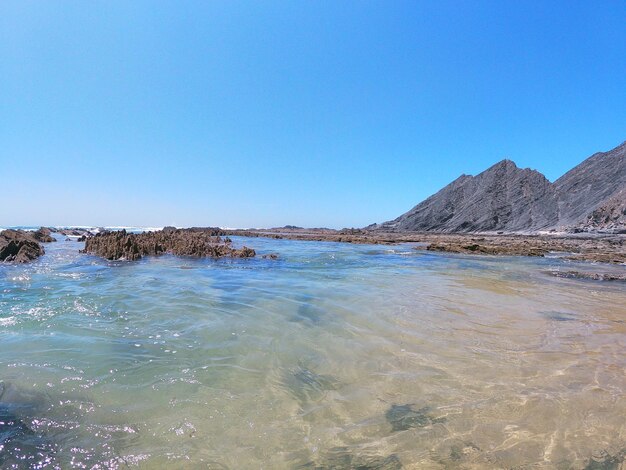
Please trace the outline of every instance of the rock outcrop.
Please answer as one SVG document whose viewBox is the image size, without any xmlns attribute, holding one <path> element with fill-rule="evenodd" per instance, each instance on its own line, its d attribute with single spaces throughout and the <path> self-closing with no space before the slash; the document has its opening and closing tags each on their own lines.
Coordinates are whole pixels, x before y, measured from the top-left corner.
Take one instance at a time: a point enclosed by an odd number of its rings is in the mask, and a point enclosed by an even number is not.
<svg viewBox="0 0 626 470">
<path fill-rule="evenodd" d="M 584 231 L 595 231 L 599 230 L 610 231 L 617 233 L 626 233 L 626 188 L 625 188 L 596 208 L 592 213 L 588 215 L 586 220 L 577 226 Z"/>
<path fill-rule="evenodd" d="M 253 257 L 257 254 L 253 249 L 245 247 L 238 249 L 233 247 L 230 239 L 222 239 L 219 235 L 215 235 L 217 229 L 175 229 L 170 227 L 165 230 L 135 234 L 128 233 L 124 230 L 113 232 L 103 232 L 86 239 L 84 253 L 90 253 L 111 260 L 136 260 L 146 256 L 159 255 L 167 253 L 181 256 L 204 257 L 238 257 L 242 258 Z"/>
<path fill-rule="evenodd" d="M 552 184 L 539 172 L 529 169 L 520 169 L 511 160 L 503 160 L 476 176 L 463 175 L 437 193 L 396 219 L 382 224 L 381 228 L 403 231 L 433 231 L 445 233 L 456 232 L 505 231 L 522 231 L 532 227 L 548 227 L 556 222 L 558 214 Z"/>
<path fill-rule="evenodd" d="M 94 235 L 91 231 L 84 228 L 63 228 L 61 229 L 56 229 L 55 232 L 65 236 L 68 238 L 73 237 L 78 237 L 78 241 L 84 241 L 84 239 Z M 104 231 L 104 229 L 101 230 Z"/>
<path fill-rule="evenodd" d="M 503 160 L 476 176 L 463 175 L 406 213 L 391 221 L 367 227 L 376 230 L 450 233 L 457 232 L 534 232 L 546 230 L 587 231 L 604 230 L 619 231 L 626 228 L 626 142 L 610 151 L 595 154 L 552 183 L 536 170 L 520 169 L 511 160 Z"/>
<path fill-rule="evenodd" d="M 576 226 L 587 221 L 589 216 L 596 210 L 608 205 L 613 205 L 621 201 L 622 204 L 626 203 L 626 141 L 622 144 L 609 152 L 597 153 L 590 157 L 555 181 L 554 186 L 557 197 L 559 209 L 559 215 L 558 226 L 565 228 Z"/>
<path fill-rule="evenodd" d="M 55 242 L 57 240 L 51 236 L 52 231 L 48 228 L 44 227 L 40 227 L 38 230 L 33 232 L 32 234 L 35 239 L 40 242 L 43 243 Z"/>
<path fill-rule="evenodd" d="M 28 232 L 20 230 L 5 230 L 0 233 L 0 262 L 15 263 L 25 263 L 34 260 L 45 253 L 43 248 L 34 236 L 33 232 Z"/>
</svg>

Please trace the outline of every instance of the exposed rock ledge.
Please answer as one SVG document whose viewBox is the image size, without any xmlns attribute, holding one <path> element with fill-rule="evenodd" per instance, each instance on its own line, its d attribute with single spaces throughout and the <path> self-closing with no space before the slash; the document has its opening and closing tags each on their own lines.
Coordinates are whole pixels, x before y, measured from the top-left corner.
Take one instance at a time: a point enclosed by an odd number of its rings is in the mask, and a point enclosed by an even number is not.
<svg viewBox="0 0 626 470">
<path fill-rule="evenodd" d="M 52 231 L 48 228 L 44 227 L 40 227 L 39 229 L 33 232 L 32 231 L 33 238 L 40 242 L 45 243 L 55 242 L 57 240 L 51 236 Z"/>
<path fill-rule="evenodd" d="M 167 253 L 181 256 L 204 257 L 234 257 L 243 258 L 254 257 L 256 254 L 254 250 L 245 246 L 239 249 L 233 247 L 230 238 L 221 238 L 217 229 L 176 229 L 167 226 L 164 230 L 136 234 L 128 233 L 124 230 L 115 232 L 104 232 L 85 239 L 85 249 L 81 252 L 94 254 L 110 260 L 136 260 L 146 256 L 159 255 Z"/>
<path fill-rule="evenodd" d="M 618 273 L 594 272 L 578 271 L 574 270 L 564 271 L 547 271 L 551 276 L 562 278 L 581 279 L 603 281 L 619 281 L 626 282 L 626 273 Z"/>
<path fill-rule="evenodd" d="M 5 230 L 0 233 L 0 262 L 17 263 L 25 263 L 33 260 L 44 254 L 44 250 L 35 237 L 34 232 L 29 232 L 21 230 Z"/>
</svg>

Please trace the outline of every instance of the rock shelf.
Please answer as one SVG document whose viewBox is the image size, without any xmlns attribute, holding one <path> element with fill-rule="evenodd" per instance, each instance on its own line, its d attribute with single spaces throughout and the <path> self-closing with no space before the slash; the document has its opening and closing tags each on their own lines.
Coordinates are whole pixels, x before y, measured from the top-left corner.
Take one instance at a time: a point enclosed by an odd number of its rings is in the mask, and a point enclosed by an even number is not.
<svg viewBox="0 0 626 470">
<path fill-rule="evenodd" d="M 128 233 L 124 230 L 113 232 L 104 232 L 85 239 L 85 247 L 82 252 L 96 255 L 109 260 L 136 260 L 146 256 L 154 256 L 168 253 L 179 256 L 202 257 L 211 257 L 218 258 L 222 257 L 245 258 L 254 257 L 257 253 L 249 247 L 234 248 L 230 239 L 224 239 L 213 229 L 175 229 L 171 227 L 167 227 L 161 231 L 138 233 Z"/>
</svg>

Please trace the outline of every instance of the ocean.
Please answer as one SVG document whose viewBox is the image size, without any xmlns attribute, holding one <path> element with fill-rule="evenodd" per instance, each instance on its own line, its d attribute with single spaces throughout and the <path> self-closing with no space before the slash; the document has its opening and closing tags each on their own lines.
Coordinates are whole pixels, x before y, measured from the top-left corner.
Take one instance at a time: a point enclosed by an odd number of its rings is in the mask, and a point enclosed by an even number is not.
<svg viewBox="0 0 626 470">
<path fill-rule="evenodd" d="M 584 468 L 592 462 L 609 465 L 626 457 L 626 288 L 624 283 L 555 278 L 546 271 L 587 266 L 555 258 L 531 258 L 468 256 L 414 250 L 412 245 L 383 246 L 233 237 L 234 244 L 254 247 L 259 255 L 277 252 L 279 259 L 195 259 L 167 256 L 146 258 L 135 262 L 112 262 L 78 252 L 83 244 L 57 235 L 58 242 L 45 245 L 46 254 L 29 265 L 0 265 L 0 468 L 213 468 L 217 469 L 426 468 Z"/>
</svg>

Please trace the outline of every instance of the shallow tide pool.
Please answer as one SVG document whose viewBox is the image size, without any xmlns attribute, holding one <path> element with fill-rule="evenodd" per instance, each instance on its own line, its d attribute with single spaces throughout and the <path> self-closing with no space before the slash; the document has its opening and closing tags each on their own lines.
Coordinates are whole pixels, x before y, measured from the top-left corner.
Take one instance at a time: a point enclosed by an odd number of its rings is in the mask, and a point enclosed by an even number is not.
<svg viewBox="0 0 626 470">
<path fill-rule="evenodd" d="M 109 262 L 77 252 L 83 244 L 68 240 L 46 245 L 46 255 L 31 265 L 0 267 L 0 468 L 213 468 L 217 469 L 426 468 L 560 468 L 565 469 L 618 468 L 626 456 L 626 284 L 554 278 L 546 270 L 585 269 L 585 265 L 554 259 L 464 256 L 413 250 L 411 245 L 385 246 L 236 238 L 235 243 L 254 247 L 259 254 L 279 253 L 279 259 L 191 259 L 166 256 L 133 262 Z"/>
</svg>

